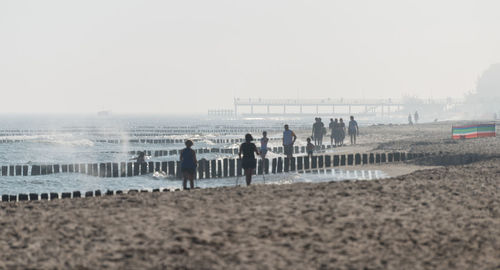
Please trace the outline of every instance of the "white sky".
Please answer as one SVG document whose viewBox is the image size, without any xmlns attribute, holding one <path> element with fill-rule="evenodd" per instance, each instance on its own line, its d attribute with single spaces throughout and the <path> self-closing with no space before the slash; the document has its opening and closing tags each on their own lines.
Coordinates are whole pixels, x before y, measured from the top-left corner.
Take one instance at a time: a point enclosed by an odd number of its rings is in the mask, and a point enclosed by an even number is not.
<svg viewBox="0 0 500 270">
<path fill-rule="evenodd" d="M 500 61 L 500 0 L 366 0 L 324 1 L 264 0 L 241 1 L 231 0 L 134 1 L 128 0 L 42 1 L 0 0 L 0 112 L 94 112 L 105 109 L 121 112 L 181 113 L 196 112 L 205 113 L 208 108 L 232 108 L 233 97 L 289 98 L 366 97 L 398 98 L 407 95 L 422 97 L 437 97 L 460 96 L 474 89 L 477 77 L 492 64 Z"/>
</svg>

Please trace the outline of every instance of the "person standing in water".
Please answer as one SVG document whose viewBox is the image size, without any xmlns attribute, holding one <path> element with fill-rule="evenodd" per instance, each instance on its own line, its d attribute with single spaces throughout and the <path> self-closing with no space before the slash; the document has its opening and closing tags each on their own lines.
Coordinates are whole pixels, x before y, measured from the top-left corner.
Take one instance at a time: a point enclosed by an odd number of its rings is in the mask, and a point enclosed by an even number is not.
<svg viewBox="0 0 500 270">
<path fill-rule="evenodd" d="M 339 121 L 339 145 L 342 146 L 343 146 L 344 140 L 345 140 L 346 128 L 345 124 L 342 118 L 340 118 Z"/>
<path fill-rule="evenodd" d="M 138 151 L 138 156 L 135 158 L 130 159 L 132 160 L 136 160 L 137 163 L 140 164 L 145 162 L 145 151 L 140 151 L 139 153 Z"/>
<path fill-rule="evenodd" d="M 251 142 L 254 138 L 249 134 L 245 134 L 245 142 L 240 145 L 239 153 L 239 157 L 242 162 L 242 168 L 244 169 L 244 173 L 246 178 L 246 183 L 248 187 L 251 184 L 252 176 L 256 167 L 256 161 L 255 154 L 259 155 L 260 154 L 255 144 Z"/>
<path fill-rule="evenodd" d="M 314 152 L 315 147 L 314 144 L 311 143 L 311 139 L 309 138 L 307 138 L 307 144 L 306 148 L 308 157 L 312 157 Z"/>
<path fill-rule="evenodd" d="M 292 158 L 293 156 L 293 146 L 297 138 L 297 137 L 293 131 L 289 129 L 289 127 L 287 123 L 284 127 L 283 137 L 283 141 L 284 153 L 287 157 L 288 158 Z"/>
<path fill-rule="evenodd" d="M 263 131 L 263 136 L 260 141 L 260 155 L 262 159 L 265 159 L 268 149 L 267 146 L 269 139 L 267 136 L 267 132 L 265 131 Z"/>
<path fill-rule="evenodd" d="M 359 128 L 357 122 L 355 121 L 353 116 L 350 116 L 350 119 L 348 129 L 348 133 L 350 136 L 351 145 L 356 144 L 356 138 L 359 133 Z"/>
<path fill-rule="evenodd" d="M 187 189 L 187 180 L 191 181 L 190 182 L 190 188 L 193 189 L 194 187 L 194 179 L 196 171 L 197 163 L 196 155 L 195 151 L 190 148 L 193 146 L 193 142 L 190 140 L 186 140 L 185 144 L 186 148 L 182 149 L 180 155 L 181 169 L 183 176 L 183 189 Z"/>
</svg>

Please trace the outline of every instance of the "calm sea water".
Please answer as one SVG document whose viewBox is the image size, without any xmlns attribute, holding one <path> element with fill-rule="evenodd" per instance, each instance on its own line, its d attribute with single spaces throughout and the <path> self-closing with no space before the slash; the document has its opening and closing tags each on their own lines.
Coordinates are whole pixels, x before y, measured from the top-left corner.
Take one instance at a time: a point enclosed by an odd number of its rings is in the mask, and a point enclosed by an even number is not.
<svg viewBox="0 0 500 270">
<path fill-rule="evenodd" d="M 282 124 L 289 123 L 292 128 L 310 128 L 310 121 L 295 119 L 214 120 L 203 116 L 179 117 L 150 115 L 136 116 L 123 115 L 102 117 L 91 115 L 73 115 L 69 116 L 51 115 L 0 115 L 0 141 L 7 140 L 8 142 L 0 143 L 0 165 L 91 163 L 110 162 L 125 162 L 135 157 L 128 152 L 142 150 L 165 150 L 180 149 L 184 147 L 182 143 L 156 144 L 134 143 L 115 143 L 101 142 L 105 140 L 155 139 L 181 139 L 194 138 L 198 140 L 193 148 L 232 148 L 238 145 L 228 143 L 220 144 L 214 143 L 211 139 L 224 138 L 240 138 L 244 136 L 245 129 L 262 128 L 269 130 L 269 137 L 280 137 Z M 181 181 L 155 174 L 123 178 L 101 178 L 75 173 L 60 173 L 41 176 L 0 176 L 0 194 L 13 194 L 35 192 L 57 192 L 97 190 L 116 190 L 164 188 L 180 188 Z M 316 182 L 352 179 L 375 179 L 387 177 L 382 171 L 353 171 L 337 169 L 305 173 L 265 175 L 266 184 L 271 183 L 277 184 L 297 182 Z M 196 184 L 200 187 L 232 186 L 239 182 L 243 184 L 244 180 L 235 178 L 198 180 Z M 198 158 L 215 159 L 232 156 L 228 154 L 208 153 L 198 155 Z M 165 156 L 161 157 L 148 157 L 148 161 L 162 161 L 177 160 L 178 156 Z M 255 183 L 264 183 L 264 176 L 255 176 Z M 270 141 L 269 147 L 280 146 L 280 141 Z M 239 128 L 239 132 L 227 133 L 226 129 Z M 305 145 L 305 138 L 299 138 L 297 145 Z M 278 154 L 269 153 L 270 159 Z M 259 139 L 260 134 L 254 134 Z"/>
</svg>

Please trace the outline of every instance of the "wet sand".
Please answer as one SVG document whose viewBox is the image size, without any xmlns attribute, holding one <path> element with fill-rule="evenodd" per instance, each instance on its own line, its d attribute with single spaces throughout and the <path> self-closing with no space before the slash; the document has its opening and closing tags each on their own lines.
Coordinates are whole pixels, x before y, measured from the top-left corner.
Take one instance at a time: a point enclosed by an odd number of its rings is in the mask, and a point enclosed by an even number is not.
<svg viewBox="0 0 500 270">
<path fill-rule="evenodd" d="M 500 138 L 493 138 L 448 142 L 450 125 L 446 123 L 411 127 L 402 127 L 393 132 L 392 127 L 373 127 L 360 146 L 380 150 L 432 151 L 442 158 L 420 159 L 401 165 L 415 171 L 407 175 L 405 171 L 393 172 L 395 177 L 383 180 L 334 182 L 317 184 L 301 183 L 286 185 L 257 185 L 249 187 L 209 189 L 167 193 L 142 193 L 107 197 L 35 202 L 0 203 L 0 269 L 19 268 L 112 268 L 140 269 L 147 268 L 198 269 L 490 269 L 500 267 L 500 199 L 499 195 L 500 175 Z M 414 128 L 421 128 L 422 132 L 415 136 Z M 379 143 L 374 140 L 378 136 L 383 136 Z"/>
</svg>

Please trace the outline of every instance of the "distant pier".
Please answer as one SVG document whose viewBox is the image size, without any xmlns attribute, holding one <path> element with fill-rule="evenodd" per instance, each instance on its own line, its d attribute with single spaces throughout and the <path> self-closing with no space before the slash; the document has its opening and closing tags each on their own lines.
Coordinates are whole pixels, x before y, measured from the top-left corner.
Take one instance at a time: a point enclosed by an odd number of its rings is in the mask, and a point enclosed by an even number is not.
<svg viewBox="0 0 500 270">
<path fill-rule="evenodd" d="M 234 98 L 234 115 L 248 115 L 252 116 L 267 115 L 287 115 L 291 116 L 310 115 L 321 115 L 342 114 L 349 115 L 354 114 L 358 115 L 387 117 L 393 114 L 406 114 L 415 110 L 445 110 L 459 103 L 458 101 L 449 99 L 413 99 L 409 100 L 395 99 L 346 99 L 342 98 L 336 99 L 327 98 L 323 99 L 272 99 L 250 98 Z"/>
<path fill-rule="evenodd" d="M 394 101 L 390 99 L 261 99 L 239 98 L 234 98 L 234 111 L 236 116 L 239 113 L 253 115 L 303 115 L 314 114 L 314 115 L 342 113 L 349 114 L 356 112 L 356 114 L 374 115 L 378 112 L 382 115 L 400 111 L 404 104 L 400 101 Z M 250 112 L 245 113 L 241 112 L 244 107 L 250 108 Z M 256 108 L 260 108 L 259 112 Z"/>
</svg>

